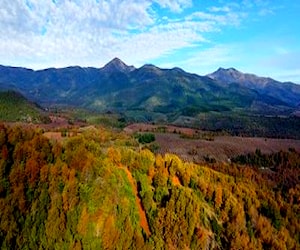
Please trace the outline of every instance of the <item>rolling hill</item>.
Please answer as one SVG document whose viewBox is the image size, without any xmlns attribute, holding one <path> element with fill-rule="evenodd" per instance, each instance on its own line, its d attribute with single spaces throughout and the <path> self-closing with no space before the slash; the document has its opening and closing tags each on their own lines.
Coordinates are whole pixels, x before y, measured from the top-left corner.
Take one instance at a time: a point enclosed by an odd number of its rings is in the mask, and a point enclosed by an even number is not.
<svg viewBox="0 0 300 250">
<path fill-rule="evenodd" d="M 46 122 L 49 120 L 42 109 L 37 104 L 33 103 L 28 100 L 23 96 L 17 92 L 13 91 L 5 91 L 0 93 L 0 121 L 6 121 L 13 122 L 17 121 L 28 122 Z"/>
</svg>

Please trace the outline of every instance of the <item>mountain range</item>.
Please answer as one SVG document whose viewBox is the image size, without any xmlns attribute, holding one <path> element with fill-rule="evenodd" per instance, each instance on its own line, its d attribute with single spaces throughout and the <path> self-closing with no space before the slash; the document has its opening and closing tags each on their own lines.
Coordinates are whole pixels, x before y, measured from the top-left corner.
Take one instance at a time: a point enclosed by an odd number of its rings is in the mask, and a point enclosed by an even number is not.
<svg viewBox="0 0 300 250">
<path fill-rule="evenodd" d="M 284 115 L 289 116 L 298 112 L 300 104 L 300 85 L 289 82 L 280 82 L 272 79 L 251 74 L 245 74 L 233 68 L 226 69 L 220 68 L 213 73 L 203 76 L 186 72 L 180 68 L 162 69 L 151 64 L 147 64 L 139 68 L 127 65 L 116 57 L 102 68 L 84 67 L 75 66 L 64 68 L 50 68 L 36 71 L 29 69 L 17 67 L 0 66 L 0 90 L 13 90 L 20 93 L 30 100 L 44 107 L 58 106 L 63 107 L 78 107 L 98 111 L 113 111 L 139 114 L 143 116 L 158 117 L 168 119 L 180 116 L 195 116 L 201 113 L 214 112 L 235 112 L 259 115 Z"/>
</svg>

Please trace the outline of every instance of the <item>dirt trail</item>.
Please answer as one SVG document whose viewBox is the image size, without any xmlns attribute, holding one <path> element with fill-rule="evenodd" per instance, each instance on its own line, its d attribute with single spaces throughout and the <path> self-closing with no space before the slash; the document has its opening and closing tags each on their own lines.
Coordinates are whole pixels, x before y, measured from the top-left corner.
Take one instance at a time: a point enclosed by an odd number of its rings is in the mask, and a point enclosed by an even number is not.
<svg viewBox="0 0 300 250">
<path fill-rule="evenodd" d="M 141 226 L 144 230 L 148 237 L 151 233 L 150 231 L 148 222 L 146 216 L 145 210 L 143 209 L 141 201 L 138 195 L 138 191 L 133 178 L 130 171 L 125 167 L 122 167 L 122 169 L 124 169 L 133 188 L 136 199 L 136 205 L 137 203 L 140 219 L 140 224 Z"/>
</svg>

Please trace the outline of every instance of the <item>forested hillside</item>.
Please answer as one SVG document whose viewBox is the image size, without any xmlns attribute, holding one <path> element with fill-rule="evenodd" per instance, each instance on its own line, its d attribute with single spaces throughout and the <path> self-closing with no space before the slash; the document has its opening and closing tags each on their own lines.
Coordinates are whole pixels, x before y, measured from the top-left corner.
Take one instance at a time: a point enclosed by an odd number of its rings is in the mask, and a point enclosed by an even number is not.
<svg viewBox="0 0 300 250">
<path fill-rule="evenodd" d="M 300 86 L 293 83 L 282 83 L 269 78 L 260 77 L 249 74 L 245 74 L 234 69 L 221 69 L 207 76 L 202 76 L 186 72 L 179 68 L 163 69 L 150 64 L 146 64 L 139 68 L 127 65 L 116 57 L 101 68 L 94 68 L 90 67 L 84 68 L 77 66 L 57 69 L 51 68 L 36 71 L 17 67 L 0 66 L 0 89 L 16 90 L 21 93 L 27 98 L 36 102 L 44 107 L 74 107 L 100 111 L 112 111 L 124 113 L 130 118 L 140 121 L 173 121 L 181 116 L 196 117 L 200 114 L 211 114 L 217 113 L 235 115 L 292 116 L 299 110 L 300 94 Z"/>
<path fill-rule="evenodd" d="M 11 128 L 0 125 L 0 241 L 1 249 L 300 249 L 300 180 L 300 154 L 294 150 L 270 157 L 272 165 L 266 164 L 267 169 L 262 169 L 262 160 L 255 161 L 251 155 L 235 159 L 237 163 L 208 165 L 204 166 L 182 161 L 177 155 L 156 155 L 139 145 L 138 139 L 101 128 L 91 128 L 80 131 L 73 138 L 67 138 L 62 142 L 47 139 L 42 131 L 25 129 L 17 126 Z M 285 180 L 293 177 L 293 182 L 286 183 L 279 180 L 283 171 Z M 255 159 L 269 159 L 258 152 Z"/>
<path fill-rule="evenodd" d="M 50 120 L 39 106 L 31 102 L 19 93 L 14 91 L 0 91 L 0 121 L 7 121 L 14 122 L 18 121 L 25 122 L 35 122 L 33 123 L 42 122 L 46 123 Z"/>
</svg>

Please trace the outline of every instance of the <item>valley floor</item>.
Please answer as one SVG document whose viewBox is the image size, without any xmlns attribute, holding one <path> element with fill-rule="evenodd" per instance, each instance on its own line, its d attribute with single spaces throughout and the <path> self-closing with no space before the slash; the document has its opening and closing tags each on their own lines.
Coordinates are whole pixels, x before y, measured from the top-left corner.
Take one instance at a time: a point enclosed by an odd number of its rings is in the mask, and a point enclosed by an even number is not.
<svg viewBox="0 0 300 250">
<path fill-rule="evenodd" d="M 199 131 L 194 129 L 171 126 L 162 126 L 139 123 L 127 126 L 124 130 L 129 133 L 148 132 L 155 133 L 156 142 L 160 148 L 156 152 L 162 154 L 169 153 L 173 153 L 179 156 L 183 159 L 187 161 L 202 162 L 209 158 L 218 161 L 227 162 L 229 159 L 238 155 L 254 152 L 257 148 L 263 153 L 267 154 L 281 151 L 286 151 L 293 147 L 296 151 L 300 151 L 300 140 L 288 139 L 261 138 L 259 137 L 245 137 L 225 135 L 218 133 L 214 133 L 206 131 Z"/>
</svg>

